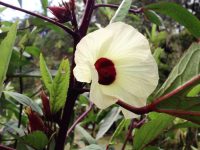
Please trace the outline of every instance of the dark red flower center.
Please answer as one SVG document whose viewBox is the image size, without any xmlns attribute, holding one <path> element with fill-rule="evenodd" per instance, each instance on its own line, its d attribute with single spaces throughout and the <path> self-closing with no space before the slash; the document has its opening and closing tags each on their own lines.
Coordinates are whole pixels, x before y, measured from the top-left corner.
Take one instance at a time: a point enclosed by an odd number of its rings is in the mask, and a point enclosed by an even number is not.
<svg viewBox="0 0 200 150">
<path fill-rule="evenodd" d="M 95 65 L 94 63 L 96 69 L 98 73 L 98 77 L 99 77 L 98 83 L 104 85 L 109 85 L 114 82 L 114 81 L 116 77 L 116 70 L 114 64 L 110 59 L 104 58 L 99 58 L 95 63 Z"/>
</svg>

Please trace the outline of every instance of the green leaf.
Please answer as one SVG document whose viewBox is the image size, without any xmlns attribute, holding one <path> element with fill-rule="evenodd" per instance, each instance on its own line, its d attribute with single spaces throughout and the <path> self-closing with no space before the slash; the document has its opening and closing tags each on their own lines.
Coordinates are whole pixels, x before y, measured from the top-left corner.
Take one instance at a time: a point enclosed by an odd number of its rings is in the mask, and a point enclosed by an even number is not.
<svg viewBox="0 0 200 150">
<path fill-rule="evenodd" d="M 158 91 L 155 95 L 154 97 L 160 97 L 160 96 L 170 92 L 171 91 L 177 88 L 193 78 L 194 77 L 200 74 L 200 44 L 196 43 L 195 43 L 191 45 L 187 51 L 182 57 L 180 60 L 171 72 L 167 80 L 166 81 Z"/>
<path fill-rule="evenodd" d="M 136 150 L 142 150 L 145 146 L 151 142 L 157 137 L 172 123 L 174 119 L 174 117 L 164 114 L 157 114 L 157 117 L 154 119 L 150 121 L 145 124 L 140 128 L 136 130 L 134 136 L 133 149 Z M 170 124 L 169 123 L 170 121 Z"/>
<path fill-rule="evenodd" d="M 100 123 L 100 127 L 98 132 L 96 136 L 96 139 L 100 139 L 110 128 L 117 119 L 119 115 L 120 111 L 121 110 L 117 107 L 115 107 L 104 117 L 106 118 L 104 118 L 102 123 Z"/>
<path fill-rule="evenodd" d="M 159 97 L 174 90 L 179 87 L 186 83 L 190 80 L 200 75 L 200 44 L 195 43 L 190 47 L 184 55 L 179 62 L 174 68 L 166 81 L 158 91 L 154 97 Z M 160 102 L 156 107 L 163 112 L 163 110 L 167 113 L 187 120 L 200 124 L 200 117 L 199 119 L 200 111 L 200 100 L 199 102 L 200 97 L 195 95 L 189 95 L 193 97 L 188 97 L 188 93 L 197 85 L 200 84 L 200 80 L 198 80 L 192 84 L 185 89 L 177 93 L 164 101 Z M 186 112 L 194 113 L 192 114 L 181 114 Z"/>
<path fill-rule="evenodd" d="M 195 124 L 191 122 L 185 121 L 187 122 L 179 123 L 177 124 L 172 127 L 171 130 L 183 128 L 190 128 L 188 127 L 195 128 L 199 128 L 200 126 L 200 125 L 196 124 Z"/>
<path fill-rule="evenodd" d="M 9 64 L 13 48 L 14 43 L 16 38 L 17 28 L 17 24 L 19 23 L 14 23 L 10 28 L 10 29 L 5 39 L 1 42 L 0 47 L 0 98 L 2 93 L 3 88 L 3 84 L 5 79 Z"/>
<path fill-rule="evenodd" d="M 123 119 L 118 126 L 114 133 L 113 133 L 109 143 L 112 144 L 116 143 L 114 141 L 116 137 L 118 137 L 123 130 L 127 125 L 128 122 L 130 125 L 130 120 L 126 119 Z"/>
<path fill-rule="evenodd" d="M 156 3 L 145 6 L 145 9 L 148 10 L 152 10 L 159 13 L 166 15 L 177 21 L 179 23 L 187 28 L 194 36 L 199 37 L 200 37 L 200 22 L 197 17 L 196 17 L 186 9 L 182 7 L 182 6 L 175 3 L 165 2 L 159 2 L 161 3 Z"/>
<path fill-rule="evenodd" d="M 40 54 L 40 70 L 42 78 L 42 82 L 43 81 L 45 86 L 48 90 L 50 93 L 51 89 L 51 88 L 53 81 L 51 74 L 47 66 L 43 56 L 44 55 Z"/>
<path fill-rule="evenodd" d="M 48 0 L 40 0 L 42 5 L 43 11 L 44 9 L 44 14 L 47 15 L 47 10 L 48 4 Z"/>
<path fill-rule="evenodd" d="M 153 55 L 154 59 L 155 59 L 157 64 L 160 64 L 162 62 L 160 60 L 163 53 L 164 53 L 164 49 L 163 49 L 159 47 L 155 49 Z"/>
<path fill-rule="evenodd" d="M 0 13 L 4 11 L 6 8 L 7 7 L 0 7 Z"/>
<path fill-rule="evenodd" d="M 18 1 L 20 5 L 21 8 L 22 6 L 22 0 L 18 0 Z"/>
<path fill-rule="evenodd" d="M 50 104 L 52 112 L 56 112 L 61 109 L 64 105 L 66 101 L 67 93 L 69 85 L 70 72 L 70 68 L 69 61 L 67 59 L 63 59 L 61 63 L 58 70 L 56 75 L 53 81 L 53 83 L 51 87 L 50 96 Z"/>
<path fill-rule="evenodd" d="M 75 129 L 75 130 L 81 138 L 83 140 L 87 143 L 90 144 L 96 144 L 96 140 L 82 127 L 79 125 L 77 125 Z"/>
<path fill-rule="evenodd" d="M 116 12 L 112 18 L 110 22 L 111 23 L 119 21 L 123 21 L 126 16 L 127 15 L 129 10 L 131 6 L 132 0 L 123 0 L 120 5 Z"/>
<path fill-rule="evenodd" d="M 198 95 L 200 92 L 200 84 L 199 84 L 193 88 L 187 95 L 189 97 L 198 96 Z"/>
<path fill-rule="evenodd" d="M 8 91 L 4 91 L 4 94 L 11 97 L 15 100 L 21 104 L 23 104 L 25 106 L 30 106 L 33 110 L 37 112 L 41 115 L 43 114 L 41 108 L 37 105 L 39 104 L 36 104 L 33 100 L 26 96 L 22 94 L 14 92 Z"/>
<path fill-rule="evenodd" d="M 43 150 L 48 143 L 48 139 L 47 137 L 43 132 L 39 131 L 34 131 L 36 132 L 33 132 L 29 134 L 19 138 L 19 141 L 22 143 L 26 144 L 31 147 L 37 150 Z"/>
<path fill-rule="evenodd" d="M 38 47 L 32 46 L 26 46 L 25 49 L 25 51 L 34 56 L 35 57 L 39 57 L 40 55 L 40 49 Z"/>
<path fill-rule="evenodd" d="M 162 18 L 156 13 L 154 12 L 156 11 L 150 10 L 145 10 L 144 13 L 147 18 L 153 23 L 159 26 L 163 25 L 162 24 Z"/>
</svg>

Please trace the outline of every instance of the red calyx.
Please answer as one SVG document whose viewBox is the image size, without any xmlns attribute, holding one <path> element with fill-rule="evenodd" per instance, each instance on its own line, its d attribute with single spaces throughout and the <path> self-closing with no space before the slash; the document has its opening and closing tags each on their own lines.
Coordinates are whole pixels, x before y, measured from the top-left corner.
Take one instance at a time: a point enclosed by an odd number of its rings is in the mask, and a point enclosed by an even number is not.
<svg viewBox="0 0 200 150">
<path fill-rule="evenodd" d="M 46 131 L 47 131 L 43 121 L 40 116 L 29 107 L 26 107 L 25 109 L 25 113 L 28 115 L 29 123 L 30 132 L 37 131 L 37 130 L 42 131 L 46 133 Z"/>
<path fill-rule="evenodd" d="M 96 64 L 94 64 L 96 69 L 98 73 L 98 77 L 99 77 L 98 83 L 104 85 L 109 85 L 114 82 L 114 81 L 116 77 L 116 70 L 114 64 L 110 59 L 104 58 L 103 57 L 99 59 L 94 63 Z"/>
<path fill-rule="evenodd" d="M 55 6 L 53 7 L 48 7 L 52 13 L 56 18 L 58 22 L 63 23 L 67 22 L 71 20 L 72 20 L 71 13 L 71 11 L 69 7 L 67 8 L 68 7 Z"/>
<path fill-rule="evenodd" d="M 43 110 L 44 115 L 48 118 L 51 116 L 50 104 L 49 99 L 43 90 L 42 90 L 40 94 L 42 102 Z"/>
</svg>

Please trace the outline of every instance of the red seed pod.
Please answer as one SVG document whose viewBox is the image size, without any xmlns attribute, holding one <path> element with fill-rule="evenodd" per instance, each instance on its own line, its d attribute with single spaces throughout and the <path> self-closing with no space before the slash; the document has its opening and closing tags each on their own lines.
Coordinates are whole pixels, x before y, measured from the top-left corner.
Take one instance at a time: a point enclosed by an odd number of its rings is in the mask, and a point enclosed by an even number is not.
<svg viewBox="0 0 200 150">
<path fill-rule="evenodd" d="M 58 22 L 63 23 L 67 22 L 71 20 L 72 20 L 71 12 L 70 7 L 55 6 L 53 7 L 48 7 L 51 12 L 56 18 Z"/>
<path fill-rule="evenodd" d="M 43 112 L 44 114 L 48 119 L 51 115 L 50 104 L 49 99 L 43 90 L 42 90 L 40 94 L 42 102 L 43 108 Z"/>
<path fill-rule="evenodd" d="M 32 110 L 30 106 L 29 106 L 25 108 L 25 112 L 28 116 L 29 122 L 29 126 L 30 132 L 37 131 L 37 130 L 42 131 L 46 133 L 46 128 L 43 121 L 37 113 Z"/>
</svg>

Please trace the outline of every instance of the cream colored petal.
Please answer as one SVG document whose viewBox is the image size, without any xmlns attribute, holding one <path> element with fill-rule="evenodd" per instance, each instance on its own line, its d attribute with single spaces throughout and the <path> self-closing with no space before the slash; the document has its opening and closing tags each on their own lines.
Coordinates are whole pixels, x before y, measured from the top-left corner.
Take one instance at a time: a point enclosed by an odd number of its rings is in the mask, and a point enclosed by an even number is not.
<svg viewBox="0 0 200 150">
<path fill-rule="evenodd" d="M 107 86 L 105 85 L 100 85 L 101 89 L 104 94 L 112 96 L 116 98 L 116 99 L 120 99 L 120 100 L 125 102 L 136 107 L 141 107 L 146 105 L 146 99 L 138 97 L 137 97 L 131 93 L 125 88 L 120 85 L 119 82 L 116 81 L 112 84 Z"/>
<path fill-rule="evenodd" d="M 92 74 L 92 83 L 90 89 L 90 101 L 92 101 L 98 108 L 103 109 L 104 109 L 110 106 L 115 103 L 116 103 L 117 99 L 116 98 L 111 96 L 112 95 L 107 95 L 103 93 L 102 92 L 102 91 L 99 84 L 98 83 L 98 74 L 94 66 L 90 66 L 90 67 Z"/>
<path fill-rule="evenodd" d="M 97 58 L 102 51 L 102 49 L 107 49 L 106 47 L 110 38 L 112 37 L 112 35 L 110 31 L 104 29 L 100 29 L 88 34 L 78 43 L 75 54 L 75 62 L 76 64 L 83 63 L 86 61 L 92 63 L 90 64 L 94 64 L 96 62 Z"/>
<path fill-rule="evenodd" d="M 133 113 L 123 108 L 121 108 L 123 114 L 126 119 L 137 118 L 140 116 L 138 115 Z"/>
<path fill-rule="evenodd" d="M 126 59 L 127 62 L 123 63 L 121 62 L 120 66 L 116 66 L 117 73 L 117 77 L 116 79 L 118 83 L 119 84 L 125 89 L 137 97 L 141 98 L 145 98 L 145 99 L 153 92 L 156 87 L 158 83 L 159 77 L 158 72 L 158 68 L 156 63 L 152 55 L 150 55 L 145 59 L 137 60 L 137 61 L 132 58 Z"/>
<path fill-rule="evenodd" d="M 77 80 L 77 81 L 82 82 L 90 83 L 92 79 L 91 78 L 91 72 L 89 67 L 87 66 L 89 65 L 76 65 L 76 66 L 73 71 L 73 73 L 75 77 Z"/>
<path fill-rule="evenodd" d="M 125 59 L 120 59 L 120 63 L 114 60 L 114 64 L 117 64 L 116 68 L 117 76 L 116 74 L 116 79 L 112 84 L 107 86 L 101 84 L 101 88 L 104 94 L 113 96 L 127 103 L 136 107 L 141 107 L 146 105 L 146 101 L 147 97 L 151 94 L 156 87 L 158 82 L 159 77 L 158 76 L 158 70 L 157 65 L 155 61 L 152 56 L 153 55 L 147 55 L 147 57 L 138 57 L 134 57 L 130 56 Z"/>
<path fill-rule="evenodd" d="M 107 31 L 103 29 L 99 29 L 99 30 L 92 32 L 87 35 L 78 43 L 77 48 L 75 54 L 75 60 L 76 66 L 74 70 L 74 75 L 77 80 L 83 82 L 87 82 L 89 83 L 91 79 L 91 74 L 89 70 L 88 72 L 88 67 L 86 66 L 90 65 L 93 66 L 98 58 L 102 57 L 101 53 L 105 50 L 106 50 L 107 45 L 109 42 L 110 37 L 112 37 L 112 35 Z M 85 68 L 87 69 L 84 69 Z"/>
<path fill-rule="evenodd" d="M 158 82 L 159 77 L 158 76 L 158 69 L 156 64 L 153 58 L 150 56 L 151 57 L 145 60 L 141 59 L 142 60 L 140 63 L 136 63 L 137 65 L 133 64 L 134 60 L 126 60 L 124 64 L 123 65 L 122 61 L 120 66 L 116 66 L 116 73 L 117 71 L 116 79 L 112 84 L 107 86 L 101 84 L 101 88 L 104 94 L 109 95 L 111 95 L 122 100 L 127 103 L 136 107 L 141 107 L 145 105 L 147 97 L 151 94 L 156 87 Z"/>
<path fill-rule="evenodd" d="M 90 101 L 92 101 L 98 108 L 103 109 L 104 109 L 110 106 L 115 103 L 116 103 L 117 100 L 114 97 L 105 95 L 106 94 L 103 94 L 98 84 L 99 83 L 92 83 L 91 87 L 90 96 Z"/>
<path fill-rule="evenodd" d="M 107 26 L 105 29 L 113 32 L 112 42 L 110 42 L 109 49 L 108 49 L 105 57 L 108 57 L 114 59 L 121 57 L 124 57 L 129 55 L 133 55 L 137 53 L 142 53 L 145 51 L 149 53 L 150 53 L 149 44 L 147 39 L 139 32 L 136 29 L 129 25 L 121 22 L 115 22 L 117 23 L 113 23 Z"/>
</svg>

